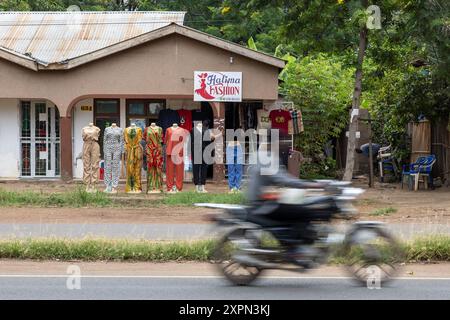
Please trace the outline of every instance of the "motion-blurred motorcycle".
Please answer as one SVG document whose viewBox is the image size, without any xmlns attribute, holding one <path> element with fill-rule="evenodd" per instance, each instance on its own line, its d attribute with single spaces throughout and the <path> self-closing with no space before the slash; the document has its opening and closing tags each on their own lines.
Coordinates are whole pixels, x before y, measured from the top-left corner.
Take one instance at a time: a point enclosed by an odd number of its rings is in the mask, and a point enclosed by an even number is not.
<svg viewBox="0 0 450 320">
<path fill-rule="evenodd" d="M 352 187 L 347 182 L 327 181 L 326 186 L 319 195 L 316 190 L 294 189 L 287 189 L 277 193 L 267 193 L 267 201 L 282 205 L 296 213 L 288 216 L 262 215 L 252 213 L 256 208 L 244 206 L 212 204 L 195 204 L 198 206 L 223 209 L 224 213 L 212 216 L 221 234 L 215 249 L 213 261 L 228 280 L 237 285 L 248 285 L 258 278 L 265 269 L 279 269 L 303 272 L 328 262 L 332 258 L 334 262 L 343 263 L 352 276 L 361 284 L 366 285 L 370 282 L 382 284 L 391 280 L 398 271 L 398 264 L 404 259 L 400 245 L 381 222 L 364 221 L 353 223 L 346 231 L 331 222 L 337 219 L 354 219 L 357 212 L 351 203 L 365 190 Z"/>
</svg>

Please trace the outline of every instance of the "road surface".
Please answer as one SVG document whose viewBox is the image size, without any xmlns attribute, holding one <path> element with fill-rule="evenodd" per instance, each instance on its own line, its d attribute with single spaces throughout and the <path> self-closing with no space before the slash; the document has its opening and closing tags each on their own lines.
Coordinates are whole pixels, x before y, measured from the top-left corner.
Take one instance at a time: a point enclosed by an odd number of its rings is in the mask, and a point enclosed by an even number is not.
<svg viewBox="0 0 450 320">
<path fill-rule="evenodd" d="M 450 278 L 439 278 L 433 279 L 413 278 L 395 281 L 390 286 L 377 289 L 370 289 L 356 285 L 348 278 L 299 278 L 295 277 L 285 278 L 280 277 L 260 279 L 254 286 L 246 287 L 240 287 L 232 286 L 219 277 L 213 276 L 198 277 L 146 276 L 139 277 L 129 276 L 100 277 L 96 276 L 81 279 L 80 284 L 81 289 L 68 290 L 66 286 L 67 278 L 47 276 L 43 277 L 20 277 L 2 276 L 0 280 L 0 299 L 177 299 L 200 299 L 213 300 L 224 299 L 243 300 L 250 299 L 254 300 L 275 299 L 367 299 L 381 300 L 390 299 L 450 299 Z"/>
<path fill-rule="evenodd" d="M 300 273 L 272 270 L 265 273 L 251 286 L 241 287 L 233 286 L 224 279 L 212 264 L 188 262 L 184 263 L 169 262 L 165 263 L 75 262 L 0 260 L 0 299 L 181 299 L 185 300 L 194 299 L 211 300 L 232 299 L 236 300 L 295 299 L 450 299 L 450 263 L 428 264 L 409 264 L 402 267 L 395 281 L 378 289 L 370 289 L 357 285 L 340 266 L 324 266 L 306 273 Z M 74 266 L 81 273 L 79 278 L 74 277 Z M 78 284 L 81 289 L 76 289 Z"/>
</svg>

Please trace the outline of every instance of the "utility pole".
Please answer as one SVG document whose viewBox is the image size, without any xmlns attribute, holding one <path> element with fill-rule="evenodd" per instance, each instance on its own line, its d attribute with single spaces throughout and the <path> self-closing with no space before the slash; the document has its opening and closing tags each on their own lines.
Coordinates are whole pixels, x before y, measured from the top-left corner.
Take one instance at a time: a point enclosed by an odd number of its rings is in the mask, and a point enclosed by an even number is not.
<svg viewBox="0 0 450 320">
<path fill-rule="evenodd" d="M 374 181 L 374 177 L 373 158 L 372 139 L 372 127 L 371 122 L 372 124 L 370 113 L 368 113 L 368 119 L 369 139 L 369 188 L 373 188 Z"/>
<path fill-rule="evenodd" d="M 350 123 L 349 127 L 347 144 L 346 163 L 344 175 L 342 180 L 348 181 L 352 181 L 354 166 L 355 158 L 356 138 L 357 140 L 356 134 L 358 127 L 358 122 L 359 110 L 362 88 L 362 81 L 363 63 L 366 49 L 367 45 L 367 29 L 365 26 L 360 29 L 360 35 L 357 66 L 355 76 L 355 85 L 353 94 L 352 107 L 352 111 L 350 117 Z"/>
<path fill-rule="evenodd" d="M 358 120 L 366 121 L 368 122 L 369 140 L 369 188 L 373 188 L 374 184 L 374 177 L 373 158 L 372 139 L 373 138 L 372 133 L 372 120 L 369 112 L 368 114 L 368 118 L 366 119 L 361 118 Z"/>
</svg>

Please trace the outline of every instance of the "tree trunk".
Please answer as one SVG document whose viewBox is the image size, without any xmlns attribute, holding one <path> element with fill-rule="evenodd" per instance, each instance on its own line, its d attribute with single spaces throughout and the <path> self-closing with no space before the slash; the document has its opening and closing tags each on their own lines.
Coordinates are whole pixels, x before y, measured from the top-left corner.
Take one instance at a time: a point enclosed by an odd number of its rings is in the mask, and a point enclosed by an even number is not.
<svg viewBox="0 0 450 320">
<path fill-rule="evenodd" d="M 362 87 L 362 75 L 363 63 L 365 55 L 367 44 L 367 30 L 365 25 L 360 31 L 359 45 L 357 66 L 355 76 L 355 85 L 353 94 L 352 105 L 352 112 L 350 118 L 349 133 L 347 147 L 347 151 L 345 171 L 344 173 L 343 180 L 347 181 L 351 181 L 353 176 L 354 165 L 355 159 L 356 137 L 356 133 L 358 129 L 358 116 L 352 116 L 355 114 L 355 110 L 359 111 L 360 102 Z"/>
</svg>

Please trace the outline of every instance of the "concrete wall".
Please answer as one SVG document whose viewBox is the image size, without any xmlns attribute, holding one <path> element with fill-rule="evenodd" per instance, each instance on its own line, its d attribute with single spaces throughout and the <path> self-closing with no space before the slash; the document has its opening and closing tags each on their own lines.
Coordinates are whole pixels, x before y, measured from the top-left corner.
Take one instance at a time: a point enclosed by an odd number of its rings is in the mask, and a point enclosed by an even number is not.
<svg viewBox="0 0 450 320">
<path fill-rule="evenodd" d="M 114 96 L 122 98 L 131 97 L 153 96 L 162 98 L 167 97 L 185 99 L 193 97 L 193 73 L 197 70 L 228 71 L 241 71 L 243 75 L 243 99 L 273 100 L 277 99 L 278 83 L 278 68 L 215 47 L 178 35 L 171 35 L 81 66 L 71 70 L 63 71 L 42 71 L 36 72 L 17 65 L 6 60 L 0 59 L 0 74 L 9 75 L 0 77 L 0 98 L 14 98 L 39 99 L 46 98 L 53 101 L 59 107 L 61 116 L 70 115 L 69 106 L 78 100 L 90 96 Z M 233 56 L 233 64 L 230 63 L 230 56 Z"/>
<path fill-rule="evenodd" d="M 0 177 L 5 178 L 18 178 L 20 174 L 19 170 L 20 160 L 20 127 L 19 100 L 15 99 L 0 99 L 0 141 L 1 139 L 0 148 L 1 161 L 0 170 Z"/>
<path fill-rule="evenodd" d="M 93 106 L 93 98 L 81 100 L 74 106 L 73 111 L 73 131 L 72 135 L 73 139 L 73 150 L 72 154 L 73 160 L 73 178 L 82 178 L 83 172 L 83 164 L 81 159 L 77 160 L 76 159 L 81 152 L 82 152 L 83 144 L 81 133 L 82 128 L 86 126 L 91 122 L 93 122 L 93 111 L 82 111 L 81 106 Z"/>
</svg>

